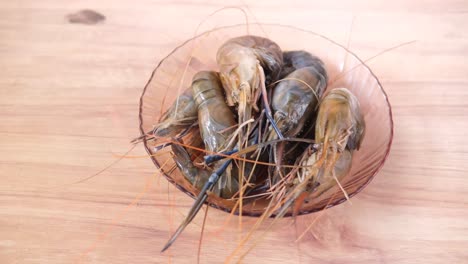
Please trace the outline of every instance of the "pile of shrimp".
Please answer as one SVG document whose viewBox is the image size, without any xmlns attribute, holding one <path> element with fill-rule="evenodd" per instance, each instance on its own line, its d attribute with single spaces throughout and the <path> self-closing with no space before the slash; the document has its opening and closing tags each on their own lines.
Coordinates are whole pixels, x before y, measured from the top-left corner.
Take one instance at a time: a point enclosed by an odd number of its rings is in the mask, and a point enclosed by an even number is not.
<svg viewBox="0 0 468 264">
<path fill-rule="evenodd" d="M 351 168 L 353 153 L 359 149 L 364 136 L 365 124 L 357 98 L 345 87 L 331 89 L 326 93 L 328 78 L 324 63 L 317 56 L 305 51 L 284 51 L 273 41 L 263 37 L 248 35 L 229 39 L 217 51 L 216 60 L 220 71 L 202 71 L 195 74 L 190 85 L 164 113 L 153 129 L 135 141 L 167 138 L 170 143 L 158 146 L 157 150 L 170 147 L 173 158 L 180 172 L 199 192 L 195 201 L 187 216 L 161 251 L 168 249 L 192 220 L 210 195 L 238 202 L 232 210 L 242 214 L 242 206 L 263 199 L 268 201 L 262 210 L 261 218 L 273 217 L 278 218 L 301 213 L 305 204 L 318 198 L 333 187 L 338 186 L 348 199 L 347 192 L 339 183 Z M 183 142 L 183 136 L 191 133 L 190 142 Z M 188 146 L 205 150 L 205 152 L 193 152 Z"/>
</svg>

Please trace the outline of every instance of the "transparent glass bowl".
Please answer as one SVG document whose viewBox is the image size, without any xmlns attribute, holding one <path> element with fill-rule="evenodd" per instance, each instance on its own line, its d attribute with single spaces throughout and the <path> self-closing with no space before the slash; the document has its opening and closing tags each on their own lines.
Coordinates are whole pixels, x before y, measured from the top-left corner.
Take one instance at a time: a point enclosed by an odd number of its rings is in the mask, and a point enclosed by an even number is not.
<svg viewBox="0 0 468 264">
<path fill-rule="evenodd" d="M 193 75 L 197 72 L 203 70 L 219 70 L 216 61 L 216 53 L 219 47 L 227 40 L 234 37 L 250 34 L 267 37 L 276 42 L 284 51 L 293 50 L 305 50 L 319 57 L 324 61 L 330 82 L 327 90 L 339 87 L 346 87 L 358 98 L 366 124 L 365 137 L 360 150 L 354 153 L 351 172 L 341 182 L 350 197 L 360 192 L 372 179 L 383 165 L 388 155 L 393 137 L 393 124 L 391 108 L 386 94 L 377 78 L 369 68 L 354 54 L 339 44 L 321 35 L 290 26 L 267 24 L 251 24 L 248 30 L 245 24 L 218 28 L 214 30 L 205 32 L 183 43 L 162 60 L 152 74 L 141 95 L 139 116 L 141 133 L 150 131 L 157 122 L 160 116 L 174 101 L 178 94 L 190 86 Z M 159 167 L 169 181 L 182 191 L 193 197 L 199 192 L 180 174 L 170 156 L 170 148 L 166 148 L 155 155 L 154 147 L 159 141 L 145 141 L 144 145 L 155 165 Z M 325 193 L 318 200 L 312 201 L 302 207 L 300 214 L 310 213 L 334 206 L 346 201 L 341 191 L 337 187 Z M 244 205 L 242 215 L 258 216 L 263 212 L 266 201 L 259 201 L 255 203 Z M 211 196 L 206 203 L 216 208 L 230 212 L 235 202 Z"/>
</svg>

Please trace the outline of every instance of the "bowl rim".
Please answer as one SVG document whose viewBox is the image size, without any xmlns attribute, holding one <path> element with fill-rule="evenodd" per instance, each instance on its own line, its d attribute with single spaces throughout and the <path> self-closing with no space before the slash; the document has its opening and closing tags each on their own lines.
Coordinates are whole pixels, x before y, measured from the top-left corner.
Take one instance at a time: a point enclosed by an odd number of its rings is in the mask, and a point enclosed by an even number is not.
<svg viewBox="0 0 468 264">
<path fill-rule="evenodd" d="M 286 28 L 304 32 L 305 33 L 312 34 L 325 40 L 345 50 L 350 55 L 359 61 L 364 68 L 368 70 L 370 74 L 374 77 L 383 95 L 388 107 L 388 113 L 390 125 L 390 132 L 389 141 L 386 147 L 385 153 L 378 166 L 369 178 L 352 193 L 348 194 L 349 198 L 353 197 L 362 191 L 375 177 L 379 173 L 386 161 L 389 155 L 393 141 L 394 133 L 394 125 L 392 108 L 388 96 L 383 87 L 379 79 L 365 62 L 353 52 L 343 45 L 319 33 L 318 33 L 291 25 L 287 25 L 272 23 L 250 23 L 247 25 L 269 26 Z M 172 55 L 181 48 L 192 41 L 212 32 L 242 26 L 247 26 L 246 22 L 237 24 L 222 26 L 202 32 L 184 41 L 176 47 L 159 61 L 157 65 L 153 70 L 149 78 L 144 87 L 139 100 L 139 110 L 138 114 L 139 122 L 139 128 L 141 136 L 145 135 L 145 132 L 143 128 L 143 105 L 144 97 L 149 86 L 160 66 Z M 164 175 L 166 179 L 178 189 L 194 199 L 197 197 L 187 190 L 173 179 L 166 172 L 162 171 L 159 163 L 152 154 L 145 137 L 143 137 L 143 144 L 147 153 L 160 172 Z M 305 211 L 301 211 L 298 215 L 308 214 L 327 209 L 338 205 L 346 201 L 348 199 L 344 198 L 328 204 L 322 208 L 316 208 Z M 225 212 L 229 213 L 232 211 L 228 208 L 225 208 L 212 203 L 207 200 L 205 204 Z M 242 212 L 239 212 L 244 216 L 258 217 L 263 213 L 249 212 Z M 286 217 L 292 216 L 291 212 L 283 216 Z M 240 213 L 236 212 L 235 213 L 236 215 Z"/>
</svg>

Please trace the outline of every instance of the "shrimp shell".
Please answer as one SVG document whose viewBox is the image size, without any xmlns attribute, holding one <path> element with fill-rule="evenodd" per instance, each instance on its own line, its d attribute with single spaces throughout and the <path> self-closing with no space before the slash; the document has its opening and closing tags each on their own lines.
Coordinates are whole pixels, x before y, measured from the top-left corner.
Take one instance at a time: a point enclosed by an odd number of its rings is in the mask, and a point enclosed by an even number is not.
<svg viewBox="0 0 468 264">
<path fill-rule="evenodd" d="M 217 53 L 217 61 L 220 68 L 220 75 L 226 94 L 228 105 L 232 106 L 239 102 L 238 93 L 242 84 L 248 83 L 253 91 L 257 90 L 260 85 L 260 78 L 257 66 L 259 64 L 262 68 L 264 72 L 266 85 L 270 84 L 278 79 L 282 68 L 283 60 L 283 55 L 281 49 L 275 42 L 263 37 L 247 35 L 233 38 L 224 43 L 219 49 Z"/>
</svg>

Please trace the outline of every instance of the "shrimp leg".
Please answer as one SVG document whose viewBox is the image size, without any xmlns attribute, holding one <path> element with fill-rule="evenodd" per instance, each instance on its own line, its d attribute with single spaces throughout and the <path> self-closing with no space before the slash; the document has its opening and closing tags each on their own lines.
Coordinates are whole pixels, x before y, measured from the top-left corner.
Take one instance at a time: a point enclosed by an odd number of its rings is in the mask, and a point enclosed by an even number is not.
<svg viewBox="0 0 468 264">
<path fill-rule="evenodd" d="M 260 83 L 260 88 L 262 89 L 259 89 L 255 96 L 254 101 L 255 102 L 257 101 L 258 93 L 261 93 L 264 104 L 264 107 L 266 116 L 277 135 L 279 139 L 283 139 L 284 137 L 281 132 L 276 123 L 272 115 L 272 113 L 269 102 L 267 96 L 267 94 L 265 82 L 265 76 L 263 68 L 258 63 L 257 65 L 257 69 L 259 73 Z"/>
</svg>

